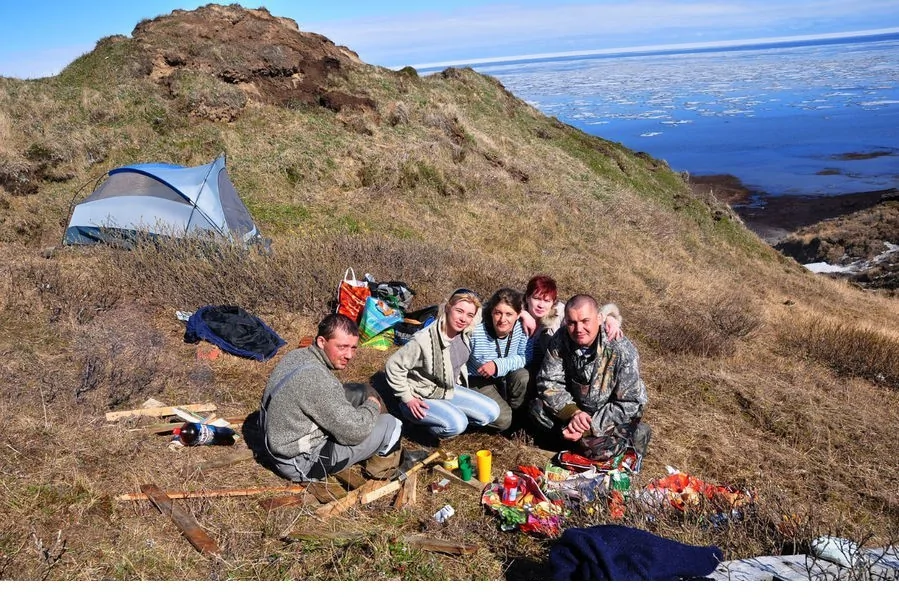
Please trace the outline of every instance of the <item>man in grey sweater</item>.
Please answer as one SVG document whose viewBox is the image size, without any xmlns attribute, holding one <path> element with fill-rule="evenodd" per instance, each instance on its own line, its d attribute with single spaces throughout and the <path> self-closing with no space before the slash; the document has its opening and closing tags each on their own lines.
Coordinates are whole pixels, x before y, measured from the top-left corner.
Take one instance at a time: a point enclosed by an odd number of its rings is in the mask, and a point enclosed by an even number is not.
<svg viewBox="0 0 899 597">
<path fill-rule="evenodd" d="M 330 314 L 319 323 L 316 337 L 310 346 L 289 352 L 272 371 L 265 389 L 260 406 L 260 420 L 266 448 L 273 461 L 275 471 L 286 478 L 298 482 L 322 479 L 366 459 L 365 470 L 371 477 L 384 478 L 399 464 L 401 422 L 387 412 L 379 396 L 368 384 L 341 384 L 332 371 L 345 369 L 358 349 L 359 329 L 351 319 L 341 314 Z"/>
</svg>

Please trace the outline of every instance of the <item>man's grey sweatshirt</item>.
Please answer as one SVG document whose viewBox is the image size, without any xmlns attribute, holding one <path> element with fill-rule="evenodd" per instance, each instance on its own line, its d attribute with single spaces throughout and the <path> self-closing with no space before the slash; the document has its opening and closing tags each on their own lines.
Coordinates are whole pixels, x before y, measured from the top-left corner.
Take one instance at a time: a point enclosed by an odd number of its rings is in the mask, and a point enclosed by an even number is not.
<svg viewBox="0 0 899 597">
<path fill-rule="evenodd" d="M 347 398 L 343 386 L 332 372 L 333 368 L 322 350 L 314 344 L 306 348 L 293 350 L 283 357 L 270 376 L 262 398 L 262 405 L 267 404 L 264 430 L 270 450 L 277 456 L 291 459 L 302 453 L 317 454 L 329 438 L 340 444 L 351 446 L 359 444 L 371 434 L 380 412 L 379 404 L 362 397 L 362 404 L 352 404 Z"/>
</svg>

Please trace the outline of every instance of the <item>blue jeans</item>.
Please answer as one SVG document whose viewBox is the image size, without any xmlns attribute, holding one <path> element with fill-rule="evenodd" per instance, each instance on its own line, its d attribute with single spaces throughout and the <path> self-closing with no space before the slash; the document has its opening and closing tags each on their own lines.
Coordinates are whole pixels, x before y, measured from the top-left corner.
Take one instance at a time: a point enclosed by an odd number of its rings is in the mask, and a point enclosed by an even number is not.
<svg viewBox="0 0 899 597">
<path fill-rule="evenodd" d="M 424 401 L 429 407 L 424 418 L 420 419 L 415 418 L 405 403 L 399 403 L 400 411 L 404 419 L 411 424 L 426 426 L 430 432 L 439 438 L 447 438 L 459 435 L 465 431 L 470 422 L 476 425 L 485 426 L 496 420 L 500 414 L 500 409 L 498 404 L 490 398 L 478 392 L 462 386 L 455 385 L 452 400 L 437 400 L 425 399 Z"/>
</svg>

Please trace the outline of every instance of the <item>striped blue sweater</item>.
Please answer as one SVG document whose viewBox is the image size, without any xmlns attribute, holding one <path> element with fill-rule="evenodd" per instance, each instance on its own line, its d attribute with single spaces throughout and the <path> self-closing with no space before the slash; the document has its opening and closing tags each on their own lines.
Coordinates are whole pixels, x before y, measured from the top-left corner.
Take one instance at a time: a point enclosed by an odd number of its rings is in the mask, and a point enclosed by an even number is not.
<svg viewBox="0 0 899 597">
<path fill-rule="evenodd" d="M 471 338 L 471 354 L 467 363 L 469 376 L 478 376 L 477 370 L 481 365 L 494 360 L 497 365 L 497 378 L 502 377 L 513 371 L 524 367 L 531 359 L 533 346 L 523 329 L 520 321 L 516 322 L 511 334 L 504 339 L 498 340 L 489 335 L 482 320 L 475 326 Z M 508 353 L 505 353 L 508 341 Z"/>
</svg>

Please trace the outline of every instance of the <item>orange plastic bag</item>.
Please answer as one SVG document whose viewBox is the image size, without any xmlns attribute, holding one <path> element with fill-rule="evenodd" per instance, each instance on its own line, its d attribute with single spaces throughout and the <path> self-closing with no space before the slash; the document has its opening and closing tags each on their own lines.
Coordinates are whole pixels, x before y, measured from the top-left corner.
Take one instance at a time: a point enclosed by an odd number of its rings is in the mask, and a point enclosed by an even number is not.
<svg viewBox="0 0 899 597">
<path fill-rule="evenodd" d="M 357 281 L 353 268 L 349 267 L 345 272 L 344 279 L 339 283 L 337 291 L 337 307 L 336 312 L 345 315 L 357 323 L 358 323 L 367 299 L 371 294 L 367 281 Z"/>
</svg>

